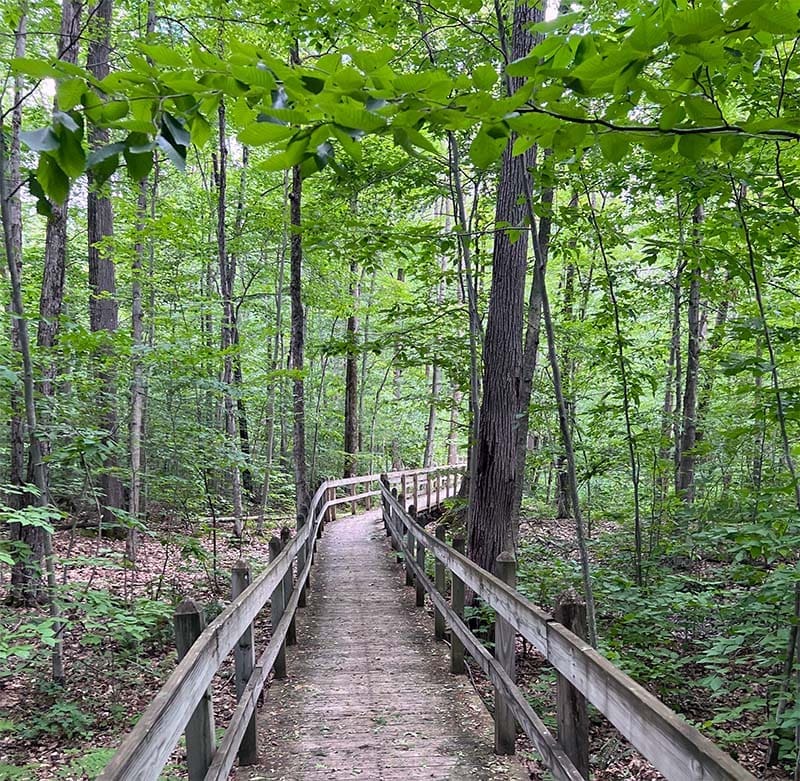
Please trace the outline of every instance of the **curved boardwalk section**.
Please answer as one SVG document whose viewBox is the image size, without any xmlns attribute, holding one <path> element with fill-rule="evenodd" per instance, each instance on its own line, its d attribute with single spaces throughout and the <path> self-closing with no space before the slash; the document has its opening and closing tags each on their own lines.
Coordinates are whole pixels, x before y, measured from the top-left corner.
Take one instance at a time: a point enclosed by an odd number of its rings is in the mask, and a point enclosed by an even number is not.
<svg viewBox="0 0 800 781">
<path fill-rule="evenodd" d="M 261 765 L 238 770 L 239 781 L 289 781 L 355 779 L 523 779 L 527 777 L 515 760 L 493 755 L 493 723 L 467 678 L 449 675 L 446 646 L 432 640 L 432 619 L 414 606 L 414 591 L 403 588 L 403 573 L 391 558 L 378 512 L 343 518 L 327 526 L 319 546 L 308 607 L 297 613 L 298 646 L 287 649 L 288 680 L 272 682 L 259 717 Z"/>
</svg>

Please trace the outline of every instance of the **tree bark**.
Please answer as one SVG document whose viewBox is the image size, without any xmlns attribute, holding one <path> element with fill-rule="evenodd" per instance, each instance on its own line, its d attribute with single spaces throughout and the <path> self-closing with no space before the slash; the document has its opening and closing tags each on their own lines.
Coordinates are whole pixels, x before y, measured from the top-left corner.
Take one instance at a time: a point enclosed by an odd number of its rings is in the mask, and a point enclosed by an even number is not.
<svg viewBox="0 0 800 781">
<path fill-rule="evenodd" d="M 344 453 L 344 467 L 343 474 L 345 478 L 355 476 L 358 472 L 359 430 L 358 401 L 358 332 L 359 326 L 357 312 L 360 295 L 357 263 L 351 260 L 350 269 L 350 294 L 352 310 L 347 320 L 346 333 L 347 352 L 345 363 Z"/>
<path fill-rule="evenodd" d="M 695 452 L 697 425 L 697 404 L 701 339 L 700 287 L 701 275 L 699 260 L 695 259 L 691 273 L 687 318 L 688 334 L 687 356 L 684 393 L 683 397 L 680 454 L 677 491 L 684 503 L 688 505 L 693 504 L 695 497 Z M 703 204 L 697 204 L 692 214 L 693 228 L 693 240 L 695 252 L 699 251 L 700 230 L 704 217 Z"/>
<path fill-rule="evenodd" d="M 290 350 L 291 368 L 294 372 L 293 385 L 293 458 L 297 507 L 298 511 L 309 502 L 310 496 L 307 473 L 305 437 L 304 352 L 305 332 L 305 314 L 302 299 L 302 263 L 303 259 L 302 238 L 302 180 L 299 166 L 293 166 L 292 171 L 292 183 L 290 195 L 290 275 L 291 329 Z"/>
<path fill-rule="evenodd" d="M 87 206 L 89 286 L 90 290 L 89 311 L 90 329 L 93 333 L 106 332 L 109 341 L 102 348 L 100 359 L 102 363 L 98 376 L 102 390 L 98 397 L 98 417 L 104 432 L 104 438 L 108 451 L 100 478 L 100 484 L 103 495 L 101 522 L 106 530 L 118 526 L 113 509 L 123 507 L 123 484 L 116 474 L 117 460 L 115 452 L 117 428 L 116 389 L 116 373 L 111 364 L 113 352 L 110 342 L 118 328 L 118 306 L 115 267 L 109 243 L 113 237 L 113 213 L 111 199 L 95 185 L 94 178 L 89 172 Z M 89 42 L 87 67 L 96 79 L 101 80 L 109 74 L 110 32 L 112 20 L 113 0 L 99 0 L 91 12 L 95 32 Z M 109 133 L 107 129 L 92 126 L 89 136 L 91 148 L 97 148 L 108 143 Z"/>
<path fill-rule="evenodd" d="M 510 225 L 518 235 L 513 238 L 509 229 L 495 232 L 492 266 L 493 270 L 484 347 L 483 396 L 480 409 L 480 425 L 476 448 L 477 468 L 473 510 L 468 531 L 469 557 L 491 572 L 499 552 L 512 547 L 515 536 L 512 524 L 518 464 L 516 454 L 516 433 L 522 365 L 522 342 L 525 282 L 527 266 L 528 236 L 523 227 L 527 217 L 527 208 L 520 196 L 526 192 L 526 181 L 535 159 L 532 148 L 515 157 L 512 138 L 504 150 L 495 217 L 495 225 Z M 543 17 L 540 9 L 521 3 L 515 7 L 511 59 L 518 59 L 526 55 L 534 45 L 536 38 L 529 28 Z M 521 79 L 509 79 L 509 91 L 512 95 L 521 85 Z"/>
<path fill-rule="evenodd" d="M 218 131 L 219 135 L 218 156 L 215 167 L 215 174 L 217 189 L 217 215 L 216 238 L 223 314 L 221 330 L 221 345 L 223 353 L 223 363 L 222 382 L 224 390 L 224 424 L 228 445 L 231 449 L 233 458 L 231 473 L 234 533 L 236 537 L 241 537 L 243 531 L 241 477 L 238 461 L 240 451 L 237 409 L 233 398 L 234 378 L 234 358 L 233 353 L 236 348 L 236 317 L 233 299 L 233 289 L 236 275 L 235 256 L 229 255 L 227 247 L 227 162 L 228 154 L 225 103 L 221 102 L 218 111 Z"/>
</svg>

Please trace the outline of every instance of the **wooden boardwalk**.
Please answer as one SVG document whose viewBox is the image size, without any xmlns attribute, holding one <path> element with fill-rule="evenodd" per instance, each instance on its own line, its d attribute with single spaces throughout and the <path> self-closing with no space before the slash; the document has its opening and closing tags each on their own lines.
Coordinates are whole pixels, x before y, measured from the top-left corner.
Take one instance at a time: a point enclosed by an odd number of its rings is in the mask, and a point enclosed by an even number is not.
<svg viewBox="0 0 800 781">
<path fill-rule="evenodd" d="M 307 607 L 296 614 L 299 645 L 287 649 L 288 680 L 272 682 L 259 715 L 260 765 L 238 770 L 239 781 L 308 781 L 362 778 L 372 780 L 460 779 L 527 779 L 517 760 L 493 755 L 493 722 L 467 677 L 450 675 L 447 647 L 432 640 L 432 617 L 414 606 L 414 591 L 403 587 L 403 573 L 390 554 L 379 511 L 342 518 L 328 525 L 319 546 Z"/>
</svg>

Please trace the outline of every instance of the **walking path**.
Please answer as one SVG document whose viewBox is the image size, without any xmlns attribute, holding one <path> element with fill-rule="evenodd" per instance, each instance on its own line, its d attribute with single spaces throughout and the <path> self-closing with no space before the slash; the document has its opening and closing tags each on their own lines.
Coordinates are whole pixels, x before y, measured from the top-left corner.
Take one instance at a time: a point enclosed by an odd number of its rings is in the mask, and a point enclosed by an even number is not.
<svg viewBox="0 0 800 781">
<path fill-rule="evenodd" d="M 493 722 L 467 677 L 450 675 L 447 645 L 432 641 L 432 617 L 414 606 L 414 591 L 403 587 L 403 575 L 389 551 L 379 511 L 346 517 L 327 525 L 318 549 L 307 607 L 297 613 L 298 645 L 287 649 L 288 680 L 271 683 L 258 719 L 262 765 L 239 769 L 238 781 L 311 781 L 361 778 L 376 781 L 431 779 L 527 779 L 516 760 L 493 755 Z"/>
</svg>

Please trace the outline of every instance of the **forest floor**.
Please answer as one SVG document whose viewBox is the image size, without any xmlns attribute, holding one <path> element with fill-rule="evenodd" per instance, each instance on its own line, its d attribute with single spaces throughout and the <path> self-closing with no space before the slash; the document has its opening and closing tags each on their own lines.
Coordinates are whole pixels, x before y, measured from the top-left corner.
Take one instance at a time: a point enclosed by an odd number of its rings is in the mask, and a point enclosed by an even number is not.
<svg viewBox="0 0 800 781">
<path fill-rule="evenodd" d="M 142 539 L 136 573 L 123 568 L 124 541 L 100 539 L 90 533 L 59 532 L 54 536 L 57 555 L 69 564 L 66 573 L 61 572 L 69 622 L 64 638 L 68 682 L 63 690 L 41 682 L 48 680 L 48 655 L 39 642 L 29 641 L 29 659 L 13 661 L 11 669 L 0 669 L 0 781 L 23 779 L 81 781 L 94 778 L 109 759 L 124 734 L 153 697 L 175 665 L 171 628 L 172 613 L 178 601 L 189 596 L 205 607 L 211 620 L 228 602 L 230 569 L 243 553 L 249 561 L 268 561 L 268 539 L 276 524 L 269 525 L 263 538 L 246 533 L 243 543 L 232 537 L 228 523 L 221 523 L 215 544 L 208 526 L 165 519 L 152 534 Z M 662 777 L 596 713 L 591 716 L 594 781 L 649 781 Z M 554 672 L 534 650 L 519 644 L 518 679 L 536 709 L 552 728 L 554 724 Z M 578 559 L 569 522 L 538 518 L 523 524 L 520 544 L 561 561 Z M 790 778 L 783 770 L 764 770 L 765 742 L 742 739 L 723 746 L 759 778 L 774 780 Z M 213 683 L 217 728 L 224 728 L 235 704 L 231 658 Z M 42 612 L 0 608 L 0 630 L 8 639 L 0 647 L 22 643 L 26 625 L 35 626 Z M 668 703 L 698 724 L 713 717 L 717 703 L 676 691 Z M 730 732 L 745 735 L 758 725 L 757 714 L 745 711 L 737 721 L 725 725 Z M 532 748 L 521 738 L 518 751 L 527 759 L 532 780 L 543 777 Z M 180 746 L 162 775 L 166 779 L 185 779 Z M 269 638 L 269 609 L 257 618 L 256 643 L 262 647 Z M 470 676 L 491 710 L 491 687 L 473 666 Z M 598 538 L 618 532 L 612 524 L 595 526 Z M 665 690 L 641 681 L 663 699 Z M 545 563 L 542 559 L 528 563 L 537 568 Z"/>
<path fill-rule="evenodd" d="M 53 538 L 56 556 L 69 564 L 66 573 L 59 571 L 67 605 L 64 650 L 67 682 L 64 688 L 48 684 L 48 656 L 46 649 L 32 640 L 29 661 L 14 660 L 10 669 L 0 671 L 0 781 L 23 779 L 78 781 L 96 778 L 125 734 L 156 693 L 176 664 L 171 626 L 173 609 L 183 598 L 192 598 L 205 607 L 207 620 L 214 619 L 229 599 L 230 569 L 241 556 L 252 562 L 268 562 L 268 538 L 278 524 L 266 522 L 264 537 L 247 533 L 242 542 L 230 535 L 230 523 L 220 522 L 216 542 L 207 524 L 190 524 L 167 518 L 149 535 L 141 538 L 136 571 L 123 568 L 125 541 L 99 538 L 91 532 L 58 531 Z M 214 679 L 216 727 L 224 729 L 235 705 L 232 656 Z M 0 629 L 13 633 L 42 619 L 41 611 L 0 608 Z M 185 779 L 181 748 L 177 748 L 162 777 L 166 779 Z M 265 646 L 269 637 L 269 607 L 256 620 L 256 643 Z"/>
</svg>

